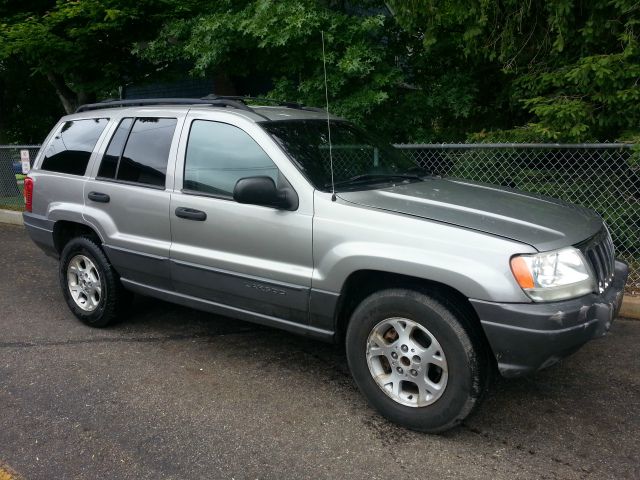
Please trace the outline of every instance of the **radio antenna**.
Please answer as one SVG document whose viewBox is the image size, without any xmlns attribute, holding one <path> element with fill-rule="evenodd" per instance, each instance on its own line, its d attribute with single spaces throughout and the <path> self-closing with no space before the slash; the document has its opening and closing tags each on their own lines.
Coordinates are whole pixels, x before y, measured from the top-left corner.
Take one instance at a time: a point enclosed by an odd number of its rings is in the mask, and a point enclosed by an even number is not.
<svg viewBox="0 0 640 480">
<path fill-rule="evenodd" d="M 332 152 L 331 131 L 330 120 L 329 108 L 328 85 L 327 80 L 326 61 L 325 48 L 324 35 L 324 31 L 321 31 L 322 47 L 323 64 L 324 78 L 326 109 L 328 136 L 329 149 L 330 165 L 331 181 L 332 189 L 332 201 L 336 201 L 334 177 L 333 161 Z"/>
</svg>

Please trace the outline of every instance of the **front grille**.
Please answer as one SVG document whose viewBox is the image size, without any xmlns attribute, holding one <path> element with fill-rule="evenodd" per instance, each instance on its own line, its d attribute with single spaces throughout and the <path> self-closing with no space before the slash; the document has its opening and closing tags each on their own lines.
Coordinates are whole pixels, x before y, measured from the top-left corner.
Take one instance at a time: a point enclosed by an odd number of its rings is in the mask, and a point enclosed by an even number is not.
<svg viewBox="0 0 640 480">
<path fill-rule="evenodd" d="M 613 279 L 615 271 L 615 251 L 611 236 L 607 228 L 603 227 L 601 231 L 593 237 L 577 246 L 583 253 L 590 265 L 596 279 L 598 293 L 603 293 L 609 286 Z"/>
</svg>

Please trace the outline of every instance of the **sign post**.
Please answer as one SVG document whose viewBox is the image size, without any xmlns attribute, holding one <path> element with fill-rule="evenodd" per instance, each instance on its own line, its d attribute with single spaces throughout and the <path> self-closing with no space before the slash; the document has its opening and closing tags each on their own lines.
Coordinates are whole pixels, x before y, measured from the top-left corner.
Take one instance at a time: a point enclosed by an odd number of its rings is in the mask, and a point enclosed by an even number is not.
<svg viewBox="0 0 640 480">
<path fill-rule="evenodd" d="M 25 149 L 21 150 L 20 151 L 21 162 L 22 168 L 22 173 L 26 175 L 27 174 L 29 173 L 30 167 L 30 155 L 29 150 Z"/>
</svg>

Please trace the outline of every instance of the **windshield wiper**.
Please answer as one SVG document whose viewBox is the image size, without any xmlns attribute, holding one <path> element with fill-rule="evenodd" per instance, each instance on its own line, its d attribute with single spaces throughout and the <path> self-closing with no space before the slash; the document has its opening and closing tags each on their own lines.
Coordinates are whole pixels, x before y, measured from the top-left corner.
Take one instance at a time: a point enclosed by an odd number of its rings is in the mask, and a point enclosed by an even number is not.
<svg viewBox="0 0 640 480">
<path fill-rule="evenodd" d="M 362 174 L 354 176 L 348 179 L 342 180 L 334 183 L 334 187 L 363 183 L 371 181 L 383 180 L 387 179 L 391 180 L 396 179 L 405 179 L 422 181 L 424 179 L 418 174 L 398 173 L 396 174 Z M 332 187 L 331 183 L 325 184 L 325 188 Z"/>
</svg>

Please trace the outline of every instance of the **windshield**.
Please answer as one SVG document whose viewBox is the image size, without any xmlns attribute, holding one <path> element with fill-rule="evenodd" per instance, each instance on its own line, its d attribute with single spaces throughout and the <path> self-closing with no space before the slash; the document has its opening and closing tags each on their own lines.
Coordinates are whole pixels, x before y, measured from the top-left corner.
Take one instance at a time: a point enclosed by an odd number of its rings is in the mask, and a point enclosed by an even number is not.
<svg viewBox="0 0 640 480">
<path fill-rule="evenodd" d="M 416 164 L 389 145 L 379 143 L 364 132 L 353 125 L 344 121 L 331 121 L 331 140 L 335 189 L 348 189 L 369 188 L 384 183 L 392 183 L 420 181 L 420 175 L 426 174 Z M 319 190 L 331 191 L 331 174 L 327 122 L 322 120 L 292 120 L 267 122 L 261 123 L 262 127 L 276 139 L 314 186 Z"/>
</svg>

